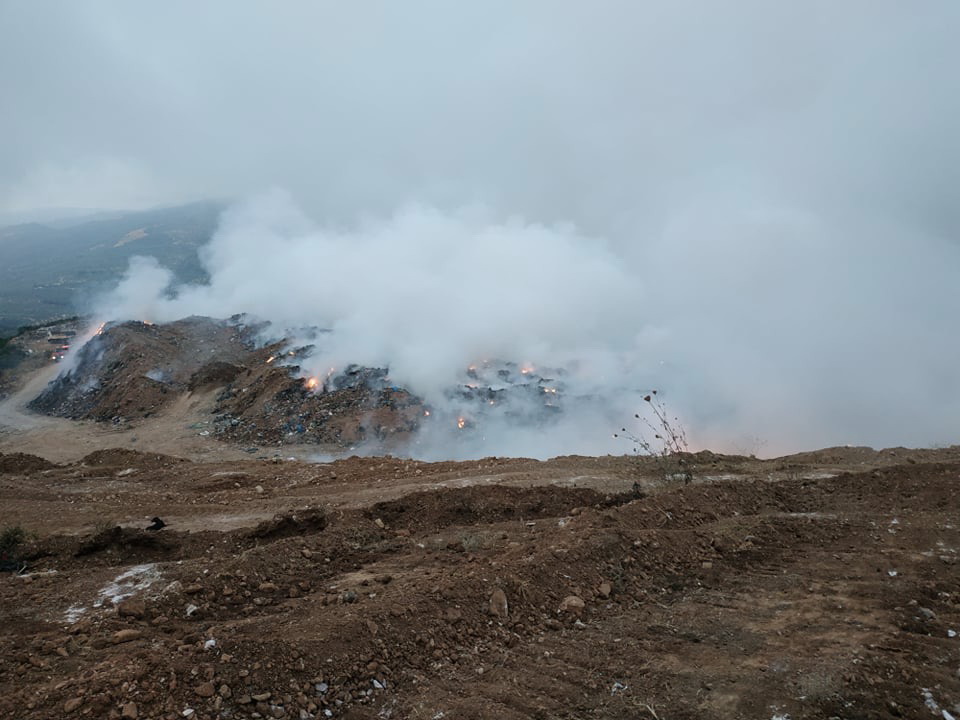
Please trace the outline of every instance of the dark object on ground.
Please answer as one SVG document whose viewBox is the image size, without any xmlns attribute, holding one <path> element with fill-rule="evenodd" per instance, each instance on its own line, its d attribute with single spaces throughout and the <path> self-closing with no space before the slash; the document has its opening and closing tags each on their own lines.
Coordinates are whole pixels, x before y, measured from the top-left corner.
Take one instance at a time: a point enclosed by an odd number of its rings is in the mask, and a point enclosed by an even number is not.
<svg viewBox="0 0 960 720">
<path fill-rule="evenodd" d="M 151 525 L 145 528 L 146 531 L 159 531 L 165 527 L 166 527 L 166 523 L 162 519 L 158 517 L 153 517 Z"/>
<path fill-rule="evenodd" d="M 12 558 L 2 557 L 0 560 L 0 572 L 8 572 L 19 573 L 24 571 L 27 567 L 27 562 Z"/>
</svg>

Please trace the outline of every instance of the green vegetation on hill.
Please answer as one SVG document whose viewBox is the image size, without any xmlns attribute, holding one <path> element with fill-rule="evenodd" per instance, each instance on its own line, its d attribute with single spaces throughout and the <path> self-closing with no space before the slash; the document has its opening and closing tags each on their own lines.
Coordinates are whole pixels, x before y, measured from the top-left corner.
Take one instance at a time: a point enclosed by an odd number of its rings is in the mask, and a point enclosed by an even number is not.
<svg viewBox="0 0 960 720">
<path fill-rule="evenodd" d="M 214 203 L 198 203 L 190 205 L 125 214 L 121 216 L 82 222 L 68 226 L 51 226 L 34 223 L 0 228 L 0 336 L 10 336 L 17 328 L 76 313 L 90 297 L 114 284 L 126 268 L 130 258 L 137 255 L 153 256 L 172 271 L 179 282 L 202 282 L 207 278 L 197 256 L 197 249 L 208 241 L 214 232 L 222 206 Z"/>
</svg>

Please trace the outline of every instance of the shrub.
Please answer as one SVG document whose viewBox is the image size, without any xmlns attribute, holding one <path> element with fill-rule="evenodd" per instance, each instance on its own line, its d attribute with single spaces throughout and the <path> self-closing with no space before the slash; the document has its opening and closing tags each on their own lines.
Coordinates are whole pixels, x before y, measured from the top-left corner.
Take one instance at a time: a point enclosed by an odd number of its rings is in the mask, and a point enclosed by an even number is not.
<svg viewBox="0 0 960 720">
<path fill-rule="evenodd" d="M 687 461 L 689 449 L 685 430 L 677 417 L 671 418 L 664 403 L 660 398 L 657 390 L 653 390 L 642 398 L 648 407 L 644 413 L 636 413 L 634 417 L 639 423 L 640 427 L 636 432 L 623 428 L 613 437 L 623 437 L 634 444 L 634 454 L 639 457 L 652 458 L 665 479 L 682 479 L 685 485 L 693 481 L 693 476 Z"/>
</svg>

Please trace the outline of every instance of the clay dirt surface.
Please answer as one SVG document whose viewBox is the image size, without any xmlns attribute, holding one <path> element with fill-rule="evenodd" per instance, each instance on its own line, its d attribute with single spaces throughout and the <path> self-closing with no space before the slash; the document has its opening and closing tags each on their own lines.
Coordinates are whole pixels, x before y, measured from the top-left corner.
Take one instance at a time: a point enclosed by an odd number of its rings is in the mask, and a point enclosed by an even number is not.
<svg viewBox="0 0 960 720">
<path fill-rule="evenodd" d="M 0 575 L 0 718 L 86 718 L 653 718 L 946 718 L 960 715 L 960 517 L 957 500 L 960 448 L 929 450 L 837 448 L 771 460 L 700 453 L 687 458 L 695 481 L 688 485 L 663 477 L 655 463 L 628 457 L 565 457 L 547 461 L 493 458 L 470 462 L 425 463 L 389 457 L 351 458 L 320 464 L 282 457 L 264 460 L 186 429 L 213 398 L 195 395 L 130 429 L 31 415 L 15 392 L 0 410 L 0 529 L 23 528 L 5 535 L 7 571 Z M 157 515 L 167 524 L 158 533 L 144 530 Z"/>
</svg>

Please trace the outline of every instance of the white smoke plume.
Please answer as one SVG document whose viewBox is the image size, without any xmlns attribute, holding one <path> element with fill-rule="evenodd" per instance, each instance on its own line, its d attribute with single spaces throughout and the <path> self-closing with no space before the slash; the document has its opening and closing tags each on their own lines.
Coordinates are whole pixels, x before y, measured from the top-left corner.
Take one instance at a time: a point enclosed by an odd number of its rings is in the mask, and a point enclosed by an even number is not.
<svg viewBox="0 0 960 720">
<path fill-rule="evenodd" d="M 953 441 L 960 403 L 955 377 L 957 346 L 943 324 L 960 312 L 960 301 L 950 282 L 958 250 L 933 238 L 914 235 L 912 246 L 883 226 L 869 233 L 799 211 L 730 198 L 689 209 L 638 255 L 579 232 L 572 226 L 547 226 L 517 218 L 501 220 L 476 207 L 449 214 L 424 206 L 409 206 L 388 217 L 341 228 L 318 225 L 300 211 L 285 192 L 273 191 L 229 209 L 202 257 L 211 277 L 208 285 L 171 287 L 171 274 L 149 259 L 137 258 L 118 287 L 99 304 L 98 317 L 168 321 L 192 314 L 225 317 L 240 312 L 272 322 L 273 335 L 285 334 L 294 343 L 316 338 L 297 329 L 328 328 L 303 366 L 307 374 L 320 376 L 351 363 L 389 368 L 391 379 L 441 408 L 452 405 L 443 392 L 462 380 L 466 366 L 488 358 L 571 370 L 565 381 L 571 394 L 591 401 L 570 406 L 560 422 L 543 427 L 491 422 L 466 446 L 455 446 L 446 435 L 422 439 L 419 455 L 430 456 L 626 452 L 631 448 L 610 438 L 641 406 L 640 395 L 653 386 L 665 391 L 666 402 L 688 428 L 694 447 L 775 453 L 828 444 L 924 444 Z M 930 283 L 907 288 L 900 280 L 904 272 L 922 273 Z M 851 273 L 869 267 L 850 288 Z"/>
</svg>

